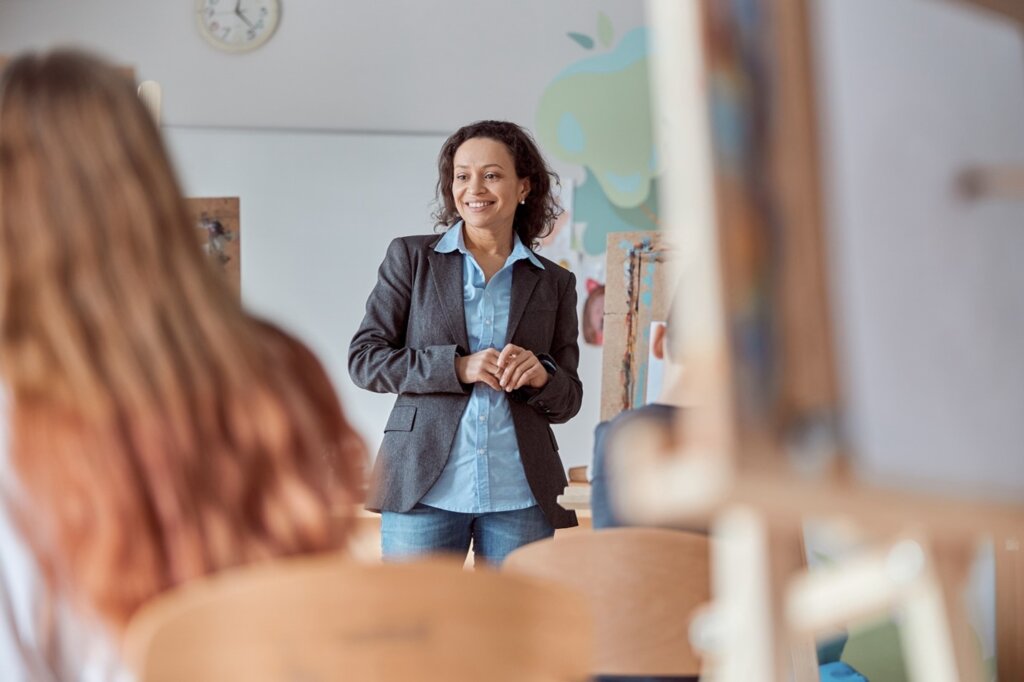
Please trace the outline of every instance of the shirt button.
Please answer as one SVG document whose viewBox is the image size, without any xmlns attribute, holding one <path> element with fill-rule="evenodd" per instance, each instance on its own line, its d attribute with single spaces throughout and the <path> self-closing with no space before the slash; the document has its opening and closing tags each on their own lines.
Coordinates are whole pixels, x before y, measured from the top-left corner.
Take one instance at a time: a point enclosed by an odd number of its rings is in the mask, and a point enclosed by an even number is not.
<svg viewBox="0 0 1024 682">
<path fill-rule="evenodd" d="M 488 326 L 491 324 L 491 320 L 490 319 L 486 319 L 488 320 L 485 320 L 485 325 L 489 325 Z"/>
<path fill-rule="evenodd" d="M 479 421 L 482 422 L 486 422 L 487 418 L 486 416 L 482 415 L 479 417 Z"/>
<path fill-rule="evenodd" d="M 485 453 L 485 449 L 483 448 L 479 448 L 478 451 L 479 454 L 483 454 Z"/>
</svg>

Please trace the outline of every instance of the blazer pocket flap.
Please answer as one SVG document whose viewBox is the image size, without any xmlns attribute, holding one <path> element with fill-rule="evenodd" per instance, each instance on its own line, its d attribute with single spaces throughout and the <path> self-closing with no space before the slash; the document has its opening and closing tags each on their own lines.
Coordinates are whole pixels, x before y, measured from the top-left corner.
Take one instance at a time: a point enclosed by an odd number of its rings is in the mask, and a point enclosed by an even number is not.
<svg viewBox="0 0 1024 682">
<path fill-rule="evenodd" d="M 394 431 L 411 431 L 413 428 L 417 407 L 405 405 L 407 406 L 397 406 L 392 409 L 384 430 L 385 432 Z"/>
</svg>

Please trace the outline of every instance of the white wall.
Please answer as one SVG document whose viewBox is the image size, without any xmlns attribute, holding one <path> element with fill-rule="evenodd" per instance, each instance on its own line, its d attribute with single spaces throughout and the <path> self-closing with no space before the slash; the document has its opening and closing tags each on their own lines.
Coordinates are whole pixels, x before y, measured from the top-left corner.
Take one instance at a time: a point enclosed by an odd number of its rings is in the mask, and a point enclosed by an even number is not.
<svg viewBox="0 0 1024 682">
<path fill-rule="evenodd" d="M 242 285 L 244 302 L 252 311 L 278 322 L 308 342 L 324 363 L 338 388 L 349 416 L 374 450 L 379 443 L 394 396 L 369 393 L 354 386 L 347 373 L 347 346 L 362 317 L 366 298 L 376 279 L 376 270 L 392 237 L 430 232 L 436 154 L 445 137 L 420 135 L 359 135 L 281 131 L 239 131 L 169 127 L 165 132 L 188 196 L 240 196 Z M 592 432 L 599 410 L 600 349 L 585 348 L 580 370 L 585 382 L 585 404 L 579 416 L 568 424 L 554 426 L 566 466 L 589 463 L 592 450 Z"/>
<path fill-rule="evenodd" d="M 249 55 L 224 54 L 207 45 L 195 30 L 194 0 L 0 0 L 0 54 L 68 42 L 98 50 L 123 63 L 135 66 L 138 77 L 160 81 L 165 90 L 165 122 L 171 125 L 208 125 L 230 127 L 306 128 L 357 131 L 412 131 L 446 133 L 471 120 L 483 118 L 509 119 L 532 126 L 539 94 L 559 70 L 587 53 L 565 36 L 568 31 L 594 34 L 599 10 L 609 15 L 618 36 L 643 23 L 643 3 L 639 0 L 282 0 L 282 24 L 267 44 Z"/>
<path fill-rule="evenodd" d="M 643 23 L 643 3 L 638 0 L 551 1 L 437 0 L 283 0 L 283 19 L 277 34 L 259 50 L 245 55 L 223 54 L 208 46 L 196 31 L 192 0 L 0 0 L 0 55 L 70 43 L 99 51 L 121 63 L 134 65 L 138 79 L 156 79 L 164 89 L 163 126 L 189 196 L 239 196 L 241 201 L 243 298 L 251 309 L 292 329 L 317 351 L 334 379 L 351 418 L 375 449 L 392 399 L 356 389 L 347 377 L 346 352 L 388 241 L 395 236 L 429 231 L 435 157 L 444 137 L 461 124 L 483 117 L 510 119 L 532 127 L 541 92 L 562 69 L 589 53 L 565 36 L 570 30 L 595 35 L 598 12 L 608 14 L 617 36 Z M 584 402 L 580 414 L 568 424 L 555 427 L 566 466 L 589 464 L 599 409 L 601 350 L 580 344 Z M 581 180 L 580 169 L 555 162 L 554 167 L 564 177 Z"/>
<path fill-rule="evenodd" d="M 242 285 L 244 304 L 256 313 L 282 324 L 308 342 L 324 363 L 335 382 L 350 418 L 372 445 L 377 445 L 393 398 L 356 389 L 348 377 L 346 355 L 349 342 L 362 317 L 365 300 L 376 279 L 376 270 L 392 237 L 431 231 L 428 206 L 432 198 L 431 181 L 437 150 L 444 138 L 432 137 L 181 129 L 169 128 L 165 133 L 183 180 L 186 194 L 193 196 L 239 196 L 240 204 Z"/>
</svg>

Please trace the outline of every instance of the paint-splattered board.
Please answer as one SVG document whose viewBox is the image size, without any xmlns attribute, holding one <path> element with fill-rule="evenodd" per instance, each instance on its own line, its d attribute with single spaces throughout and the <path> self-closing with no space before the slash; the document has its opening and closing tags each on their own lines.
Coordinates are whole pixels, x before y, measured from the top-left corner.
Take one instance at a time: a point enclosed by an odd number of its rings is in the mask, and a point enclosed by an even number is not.
<svg viewBox="0 0 1024 682">
<path fill-rule="evenodd" d="M 622 232 L 609 235 L 607 247 L 607 277 L 604 316 L 604 341 L 600 416 L 602 420 L 610 419 L 623 410 L 644 405 L 648 379 L 650 323 L 666 319 L 671 297 L 666 290 L 668 250 L 660 232 Z"/>
</svg>

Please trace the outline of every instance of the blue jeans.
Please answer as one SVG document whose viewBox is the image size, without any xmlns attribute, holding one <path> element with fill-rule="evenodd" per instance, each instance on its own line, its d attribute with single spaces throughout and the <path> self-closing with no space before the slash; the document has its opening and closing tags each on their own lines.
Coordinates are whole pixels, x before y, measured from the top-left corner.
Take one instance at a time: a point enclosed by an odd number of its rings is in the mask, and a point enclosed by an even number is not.
<svg viewBox="0 0 1024 682">
<path fill-rule="evenodd" d="M 500 565 L 508 554 L 522 545 L 553 536 L 554 530 L 538 506 L 511 511 L 474 514 L 448 511 L 418 504 L 408 512 L 382 512 L 381 529 L 382 552 L 384 560 L 398 560 L 436 553 L 452 553 L 465 557 L 472 543 L 475 559 L 496 566 Z"/>
</svg>

